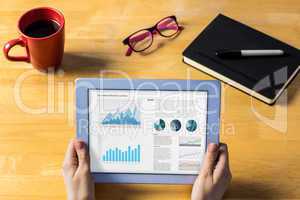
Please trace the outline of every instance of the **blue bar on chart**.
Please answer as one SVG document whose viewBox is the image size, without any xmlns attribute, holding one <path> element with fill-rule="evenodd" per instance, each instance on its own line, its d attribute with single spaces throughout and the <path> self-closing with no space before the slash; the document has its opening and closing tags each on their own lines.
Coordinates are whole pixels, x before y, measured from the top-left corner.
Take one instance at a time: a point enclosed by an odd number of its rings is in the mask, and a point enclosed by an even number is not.
<svg viewBox="0 0 300 200">
<path fill-rule="evenodd" d="M 127 146 L 126 150 L 122 150 L 122 149 L 117 147 L 106 150 L 104 154 L 102 156 L 102 161 L 106 162 L 110 162 L 129 163 L 139 163 L 141 160 L 141 147 L 139 143 L 136 147 Z"/>
</svg>

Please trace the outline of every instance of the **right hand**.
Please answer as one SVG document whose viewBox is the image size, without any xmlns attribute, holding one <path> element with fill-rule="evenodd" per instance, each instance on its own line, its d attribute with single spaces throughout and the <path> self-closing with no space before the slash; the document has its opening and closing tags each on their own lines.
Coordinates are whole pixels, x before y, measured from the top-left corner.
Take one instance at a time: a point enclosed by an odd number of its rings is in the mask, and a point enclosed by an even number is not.
<svg viewBox="0 0 300 200">
<path fill-rule="evenodd" d="M 194 183 L 192 191 L 191 200 L 220 200 L 223 196 L 229 185 L 232 177 L 229 166 L 228 150 L 226 144 L 221 144 L 219 145 L 210 143 L 208 146 L 203 165 L 197 178 Z"/>
</svg>

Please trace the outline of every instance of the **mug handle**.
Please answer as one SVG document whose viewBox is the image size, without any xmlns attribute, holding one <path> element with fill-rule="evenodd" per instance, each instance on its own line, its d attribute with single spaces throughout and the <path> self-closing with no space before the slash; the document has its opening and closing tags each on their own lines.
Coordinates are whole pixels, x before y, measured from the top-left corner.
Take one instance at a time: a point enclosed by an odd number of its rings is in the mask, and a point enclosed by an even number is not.
<svg viewBox="0 0 300 200">
<path fill-rule="evenodd" d="M 3 49 L 4 54 L 7 59 L 11 61 L 19 61 L 30 62 L 29 56 L 28 53 L 26 46 L 26 43 L 22 37 L 19 37 L 19 38 L 8 41 L 4 46 Z M 10 56 L 9 53 L 10 49 L 16 45 L 19 45 L 26 48 L 27 56 Z"/>
</svg>

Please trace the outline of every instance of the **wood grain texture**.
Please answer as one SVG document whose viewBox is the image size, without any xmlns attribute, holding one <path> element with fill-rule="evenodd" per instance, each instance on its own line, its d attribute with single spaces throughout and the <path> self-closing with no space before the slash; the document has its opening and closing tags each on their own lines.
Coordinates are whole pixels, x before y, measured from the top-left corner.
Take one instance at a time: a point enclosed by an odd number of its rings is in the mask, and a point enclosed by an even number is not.
<svg viewBox="0 0 300 200">
<path fill-rule="evenodd" d="M 31 8 L 45 5 L 55 7 L 64 13 L 66 20 L 66 42 L 64 59 L 61 71 L 50 77 L 32 69 L 30 64 L 7 61 L 1 53 L 0 58 L 0 199 L 11 200 L 65 199 L 66 195 L 61 172 L 61 165 L 68 142 L 75 135 L 74 118 L 74 80 L 79 77 L 115 77 L 177 79 L 211 79 L 213 78 L 182 63 L 182 51 L 201 30 L 220 12 L 232 17 L 282 40 L 296 47 L 300 47 L 300 0 L 254 0 L 250 1 L 230 0 L 168 0 L 164 1 L 116 0 L 55 1 L 21 0 L 0 1 L 0 40 L 2 45 L 7 41 L 18 36 L 16 25 L 19 17 L 22 13 Z M 233 174 L 233 180 L 226 197 L 230 199 L 300 199 L 300 135 L 299 131 L 300 113 L 299 75 L 290 86 L 286 95 L 282 96 L 277 104 L 272 107 L 260 102 L 225 84 L 222 84 L 221 140 L 229 145 L 231 166 Z M 178 185 L 106 185 L 96 185 L 97 199 L 112 200 L 160 200 L 164 199 L 181 200 L 190 198 L 191 187 Z M 159 19 L 173 13 L 186 28 L 176 39 L 168 40 L 156 36 L 153 52 L 146 55 L 134 54 L 130 57 L 124 57 L 125 49 L 121 42 L 123 38 L 140 28 L 151 26 Z M 15 48 L 11 54 L 24 54 L 23 48 Z"/>
</svg>

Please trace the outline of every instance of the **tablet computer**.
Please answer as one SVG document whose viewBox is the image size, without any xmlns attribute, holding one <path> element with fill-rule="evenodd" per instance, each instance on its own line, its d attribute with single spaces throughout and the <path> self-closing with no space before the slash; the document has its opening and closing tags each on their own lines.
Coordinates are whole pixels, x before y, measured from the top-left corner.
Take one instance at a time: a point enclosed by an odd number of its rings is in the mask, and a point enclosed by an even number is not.
<svg viewBox="0 0 300 200">
<path fill-rule="evenodd" d="M 97 79 L 83 78 L 76 81 L 76 104 L 77 126 L 77 137 L 85 141 L 89 148 L 91 171 L 96 182 L 115 183 L 158 183 L 181 184 L 191 184 L 198 174 L 208 143 L 219 143 L 220 88 L 220 81 L 178 80 L 142 80 L 120 79 Z"/>
</svg>

